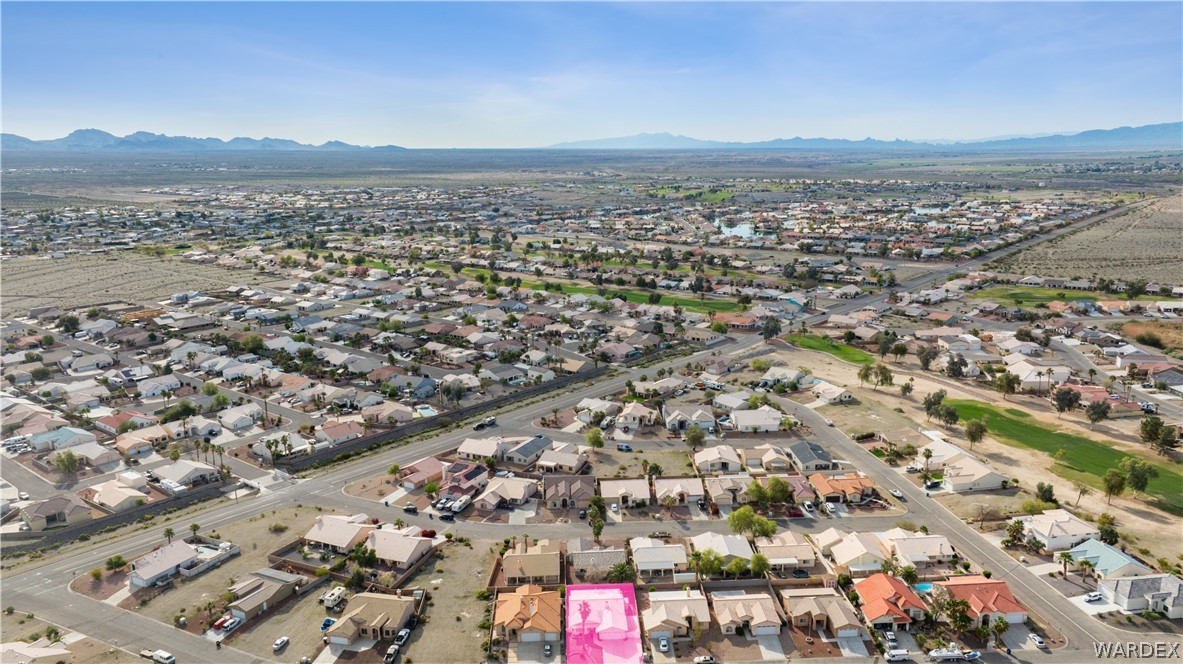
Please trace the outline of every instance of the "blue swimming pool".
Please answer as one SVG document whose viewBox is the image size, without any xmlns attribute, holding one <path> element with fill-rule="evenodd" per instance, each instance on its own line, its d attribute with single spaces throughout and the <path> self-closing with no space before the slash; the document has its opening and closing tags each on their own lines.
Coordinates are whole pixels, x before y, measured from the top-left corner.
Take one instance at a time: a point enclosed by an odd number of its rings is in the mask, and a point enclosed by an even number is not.
<svg viewBox="0 0 1183 664">
<path fill-rule="evenodd" d="M 438 414 L 438 411 L 429 405 L 422 404 L 415 407 L 421 417 L 430 417 Z"/>
<path fill-rule="evenodd" d="M 918 583 L 914 585 L 916 591 L 920 593 L 930 593 L 933 587 L 933 583 Z"/>
</svg>

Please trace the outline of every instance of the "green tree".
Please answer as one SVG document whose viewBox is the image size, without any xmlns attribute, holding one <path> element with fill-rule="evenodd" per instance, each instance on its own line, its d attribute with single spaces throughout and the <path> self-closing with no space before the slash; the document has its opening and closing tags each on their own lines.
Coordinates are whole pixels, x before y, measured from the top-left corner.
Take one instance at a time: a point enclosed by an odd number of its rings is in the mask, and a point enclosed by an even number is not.
<svg viewBox="0 0 1183 664">
<path fill-rule="evenodd" d="M 1111 467 L 1102 478 L 1102 482 L 1107 500 L 1107 504 L 1110 504 L 1113 497 L 1118 496 L 1125 491 L 1127 479 L 1125 474 L 1121 471 Z"/>
<path fill-rule="evenodd" d="M 1156 416 L 1144 416 L 1140 423 L 1140 437 L 1143 443 L 1151 444 L 1160 439 L 1164 425 L 1163 420 Z"/>
<path fill-rule="evenodd" d="M 1052 394 L 1052 398 L 1059 417 L 1063 413 L 1073 410 L 1080 403 L 1080 393 L 1070 389 L 1061 387 L 1056 389 Z"/>
<path fill-rule="evenodd" d="M 766 340 L 770 340 L 777 337 L 781 334 L 782 330 L 781 324 L 779 320 L 774 318 L 770 318 L 764 321 L 761 332 L 764 339 Z"/>
<path fill-rule="evenodd" d="M 1159 455 L 1164 455 L 1169 451 L 1179 446 L 1178 431 L 1177 427 L 1171 426 L 1164 426 L 1158 439 L 1151 444 Z"/>
<path fill-rule="evenodd" d="M 62 473 L 68 475 L 74 474 L 80 468 L 80 461 L 73 451 L 69 450 L 65 450 L 56 454 L 53 459 L 55 467 Z"/>
<path fill-rule="evenodd" d="M 737 578 L 745 572 L 749 570 L 749 564 L 747 560 L 738 557 L 731 560 L 726 566 L 726 571 Z"/>
<path fill-rule="evenodd" d="M 193 535 L 196 535 L 200 529 L 200 525 L 196 523 L 192 523 L 189 527 L 190 530 Z"/>
<path fill-rule="evenodd" d="M 916 584 L 919 580 L 919 574 L 914 566 L 904 566 L 898 570 L 898 575 L 901 580 L 910 585 Z"/>
<path fill-rule="evenodd" d="M 701 551 L 696 551 L 697 557 L 692 556 L 692 562 L 695 568 L 696 573 L 708 577 L 721 573 L 724 568 L 724 562 L 722 556 L 712 549 L 706 549 Z"/>
<path fill-rule="evenodd" d="M 636 581 L 636 571 L 634 567 L 626 561 L 613 565 L 610 569 L 607 576 L 607 580 L 612 583 L 630 583 Z"/>
<path fill-rule="evenodd" d="M 693 425 L 687 429 L 685 436 L 685 444 L 691 448 L 692 452 L 696 452 L 705 442 L 706 435 L 704 430 L 697 425 Z"/>
<path fill-rule="evenodd" d="M 433 497 L 437 495 L 440 489 L 440 485 L 436 482 L 432 481 L 425 484 L 424 487 L 424 493 L 429 496 Z"/>
<path fill-rule="evenodd" d="M 1062 551 L 1057 556 L 1057 561 L 1061 563 L 1063 576 L 1067 576 L 1068 571 L 1068 567 L 1075 559 L 1073 555 L 1070 551 Z"/>
<path fill-rule="evenodd" d="M 985 436 L 987 432 L 987 427 L 984 419 L 974 419 L 965 421 L 965 430 L 966 436 L 970 444 L 971 451 L 974 445 L 982 440 Z"/>
<path fill-rule="evenodd" d="M 106 569 L 109 571 L 116 571 L 125 567 L 127 563 L 122 555 L 116 555 L 107 559 L 105 563 Z"/>
<path fill-rule="evenodd" d="M 757 505 L 766 510 L 770 502 L 770 496 L 769 492 L 757 479 L 753 479 L 749 485 L 747 493 L 749 502 Z"/>
<path fill-rule="evenodd" d="M 73 315 L 63 315 L 58 318 L 57 322 L 62 331 L 68 334 L 74 334 L 80 330 L 80 323 L 78 317 Z"/>
<path fill-rule="evenodd" d="M 1090 403 L 1086 408 L 1086 415 L 1092 427 L 1098 422 L 1109 418 L 1110 410 L 1110 406 L 1107 400 L 1105 401 L 1098 401 Z"/>
<path fill-rule="evenodd" d="M 940 351 L 936 346 L 930 345 L 923 345 L 916 352 L 917 358 L 923 370 L 929 370 L 933 361 L 940 355 Z"/>
<path fill-rule="evenodd" d="M 1126 473 L 1126 484 L 1136 494 L 1145 492 L 1150 482 L 1160 476 L 1159 469 L 1148 461 L 1132 457 L 1126 457 L 1120 464 L 1120 468 Z"/>
<path fill-rule="evenodd" d="M 602 534 L 605 524 L 605 522 L 600 518 L 596 518 L 591 520 L 591 526 L 594 539 L 598 542 Z"/>
<path fill-rule="evenodd" d="M 217 384 L 210 382 L 204 382 L 202 386 L 201 391 L 203 395 L 212 397 L 219 394 L 219 388 Z"/>
<path fill-rule="evenodd" d="M 598 428 L 592 428 L 585 436 L 586 443 L 591 447 L 595 449 L 600 449 L 604 447 L 604 439 L 601 430 Z"/>
<path fill-rule="evenodd" d="M 56 340 L 52 334 L 45 334 L 41 336 L 40 341 L 39 341 L 41 348 L 46 349 L 51 348 L 55 344 Z"/>
<path fill-rule="evenodd" d="M 791 488 L 785 480 L 779 477 L 773 477 L 769 479 L 767 490 L 770 502 L 774 504 L 788 504 L 792 499 L 792 493 Z"/>
<path fill-rule="evenodd" d="M 1021 379 L 1015 374 L 1008 372 L 1004 372 L 994 379 L 994 385 L 997 390 L 1004 395 L 1004 400 L 1011 395 L 1015 394 L 1021 385 Z"/>
<path fill-rule="evenodd" d="M 761 553 L 755 553 L 752 557 L 750 565 L 750 569 L 754 577 L 764 577 L 772 567 L 767 557 Z"/>
<path fill-rule="evenodd" d="M 174 537 L 175 533 L 174 529 L 170 527 L 165 529 L 163 534 L 166 536 L 168 543 L 171 543 L 173 537 Z"/>
<path fill-rule="evenodd" d="M 387 470 L 387 474 L 392 475 L 399 475 L 401 472 L 401 465 L 396 463 L 390 466 Z"/>
</svg>

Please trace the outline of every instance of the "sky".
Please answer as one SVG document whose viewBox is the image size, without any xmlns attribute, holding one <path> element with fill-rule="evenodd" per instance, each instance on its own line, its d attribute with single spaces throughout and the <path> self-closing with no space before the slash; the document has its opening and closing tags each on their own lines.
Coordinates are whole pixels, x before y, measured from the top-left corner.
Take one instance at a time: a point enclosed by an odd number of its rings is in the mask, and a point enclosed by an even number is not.
<svg viewBox="0 0 1183 664">
<path fill-rule="evenodd" d="M 0 112 L 4 131 L 36 139 L 56 138 L 85 127 L 123 135 L 140 130 L 173 135 L 279 137 L 314 143 L 337 139 L 356 144 L 448 148 L 535 147 L 575 140 L 664 132 L 717 140 L 751 141 L 798 136 L 861 139 L 965 139 L 1078 131 L 1183 120 L 1183 3 L 1175 2 L 681 3 L 437 2 L 85 3 L 4 1 L 0 6 Z"/>
</svg>

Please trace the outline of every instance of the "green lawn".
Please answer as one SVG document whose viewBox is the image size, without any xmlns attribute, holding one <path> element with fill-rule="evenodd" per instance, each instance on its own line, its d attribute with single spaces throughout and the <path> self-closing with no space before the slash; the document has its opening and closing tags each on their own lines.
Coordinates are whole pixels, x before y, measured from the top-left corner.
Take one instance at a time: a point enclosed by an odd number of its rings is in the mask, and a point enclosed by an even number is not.
<svg viewBox="0 0 1183 664">
<path fill-rule="evenodd" d="M 987 417 L 987 425 L 991 436 L 1008 445 L 1039 450 L 1053 457 L 1062 448 L 1065 453 L 1062 460 L 1053 464 L 1051 470 L 1058 475 L 1102 489 L 1101 479 L 1109 468 L 1118 468 L 1122 460 L 1131 455 L 1117 450 L 1102 441 L 1063 431 L 1038 423 L 1030 414 L 1015 408 L 1000 408 L 983 402 L 968 400 L 946 400 L 955 407 L 962 420 Z M 1169 462 L 1153 460 L 1161 476 L 1149 484 L 1148 491 L 1155 499 L 1157 506 L 1175 515 L 1183 515 L 1183 475 L 1177 467 Z"/>
<path fill-rule="evenodd" d="M 818 335 L 808 334 L 806 335 L 791 335 L 786 339 L 801 348 L 825 352 L 846 361 L 858 364 L 871 364 L 875 361 L 872 355 L 864 351 L 829 339 Z"/>
<path fill-rule="evenodd" d="M 973 299 L 988 299 L 1004 305 L 1013 304 L 1015 300 L 1019 300 L 1021 304 L 1032 304 L 1047 303 L 1058 300 L 1069 302 L 1076 300 L 1126 300 L 1124 296 L 1120 294 L 1090 291 L 1059 290 L 1024 286 L 997 286 L 969 292 L 969 296 Z M 1153 301 L 1155 297 L 1147 295 L 1142 295 L 1135 299 L 1141 301 Z"/>
</svg>

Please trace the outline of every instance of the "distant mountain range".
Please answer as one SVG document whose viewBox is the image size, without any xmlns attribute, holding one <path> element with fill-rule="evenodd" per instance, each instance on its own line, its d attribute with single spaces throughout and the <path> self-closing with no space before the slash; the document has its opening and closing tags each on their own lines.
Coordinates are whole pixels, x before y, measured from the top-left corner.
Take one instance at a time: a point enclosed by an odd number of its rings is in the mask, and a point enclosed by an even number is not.
<svg viewBox="0 0 1183 664">
<path fill-rule="evenodd" d="M 622 137 L 560 143 L 548 147 L 555 149 L 644 150 L 767 149 L 864 150 L 938 150 L 961 149 L 965 150 L 1104 149 L 1164 149 L 1183 150 L 1183 121 L 1135 127 L 1123 127 L 1106 130 L 1092 130 L 1074 134 L 975 141 L 931 143 L 901 140 L 887 141 L 869 138 L 861 140 L 818 138 L 782 138 L 756 142 L 732 142 L 705 140 L 666 133 L 651 133 Z"/>
<path fill-rule="evenodd" d="M 869 138 L 861 140 L 821 138 L 781 138 L 756 142 L 733 142 L 706 140 L 666 133 L 647 133 L 624 137 L 574 141 L 551 145 L 548 149 L 599 150 L 703 150 L 792 149 L 869 151 L 920 150 L 1157 149 L 1183 150 L 1183 121 L 1134 127 L 1087 131 L 1079 133 L 972 141 L 929 142 L 900 140 L 888 141 Z M 7 151 L 67 151 L 80 152 L 103 151 L 209 152 L 218 151 L 400 151 L 408 149 L 393 145 L 374 147 L 357 146 L 338 141 L 329 141 L 320 145 L 303 144 L 290 139 L 272 138 L 257 139 L 240 137 L 226 140 L 138 132 L 121 137 L 96 129 L 79 129 L 62 138 L 47 140 L 33 140 L 10 133 L 0 134 L 0 149 Z"/>
<path fill-rule="evenodd" d="M 33 140 L 10 133 L 0 134 L 0 149 L 6 150 L 69 151 L 145 151 L 200 152 L 237 150 L 254 151 L 286 151 L 309 150 L 323 151 L 406 150 L 397 146 L 365 147 L 353 145 L 338 141 L 330 141 L 320 145 L 303 144 L 290 139 L 268 138 L 257 139 L 240 137 L 226 141 L 216 138 L 199 138 L 139 132 L 121 137 L 96 129 L 80 129 L 63 138 L 47 140 Z"/>
</svg>

